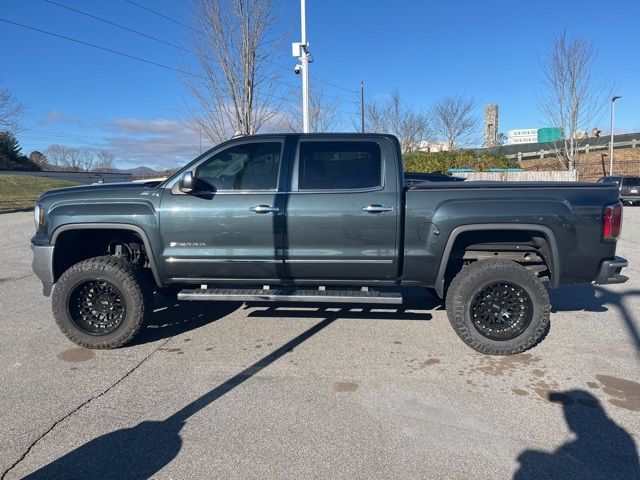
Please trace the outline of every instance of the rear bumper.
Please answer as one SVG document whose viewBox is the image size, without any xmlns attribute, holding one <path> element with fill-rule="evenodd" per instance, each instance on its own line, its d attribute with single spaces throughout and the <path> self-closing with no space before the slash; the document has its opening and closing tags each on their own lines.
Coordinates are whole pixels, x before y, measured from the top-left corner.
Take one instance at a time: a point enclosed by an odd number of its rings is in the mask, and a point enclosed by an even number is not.
<svg viewBox="0 0 640 480">
<path fill-rule="evenodd" d="M 43 285 L 43 293 L 46 297 L 50 295 L 54 281 L 53 264 L 53 258 L 54 246 L 39 246 L 33 245 L 31 246 L 33 254 L 32 267 L 35 274 L 41 281 Z"/>
<path fill-rule="evenodd" d="M 599 285 L 624 283 L 628 280 L 627 276 L 621 274 L 621 269 L 628 266 L 627 260 L 621 257 L 617 256 L 612 259 L 606 260 L 602 262 L 595 278 L 594 283 Z"/>
</svg>

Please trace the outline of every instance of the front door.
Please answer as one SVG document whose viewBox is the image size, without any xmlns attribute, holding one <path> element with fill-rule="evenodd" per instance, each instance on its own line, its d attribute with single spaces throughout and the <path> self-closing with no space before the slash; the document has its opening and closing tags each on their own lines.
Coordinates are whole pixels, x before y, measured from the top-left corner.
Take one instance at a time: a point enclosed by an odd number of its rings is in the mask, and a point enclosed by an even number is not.
<svg viewBox="0 0 640 480">
<path fill-rule="evenodd" d="M 277 278 L 282 267 L 282 229 L 280 224 L 285 211 L 280 211 L 278 183 L 283 143 L 278 140 L 261 139 L 257 141 L 248 140 L 212 153 L 194 168 L 194 191 L 186 194 L 179 191 L 176 185 L 167 185 L 162 199 L 160 213 L 160 228 L 163 245 L 163 258 L 167 274 L 174 279 L 250 279 L 257 280 Z"/>
<path fill-rule="evenodd" d="M 288 199 L 284 244 L 285 252 L 285 270 L 290 277 L 301 280 L 384 280 L 394 278 L 398 270 L 398 223 L 400 207 L 397 174 L 391 142 L 383 139 L 324 140 L 320 137 L 301 139 L 293 168 L 290 193 Z"/>
</svg>

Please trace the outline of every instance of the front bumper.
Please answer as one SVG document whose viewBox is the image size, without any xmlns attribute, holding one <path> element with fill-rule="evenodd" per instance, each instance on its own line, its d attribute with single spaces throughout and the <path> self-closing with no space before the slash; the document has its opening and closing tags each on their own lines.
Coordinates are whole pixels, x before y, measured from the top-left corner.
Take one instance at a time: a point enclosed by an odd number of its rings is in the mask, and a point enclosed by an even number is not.
<svg viewBox="0 0 640 480">
<path fill-rule="evenodd" d="M 43 287 L 43 293 L 46 297 L 50 295 L 54 281 L 53 260 L 54 246 L 39 246 L 33 245 L 31 246 L 33 253 L 32 268 L 36 276 L 41 280 Z"/>
<path fill-rule="evenodd" d="M 599 285 L 624 283 L 628 280 L 627 276 L 621 274 L 621 269 L 628 266 L 627 260 L 621 257 L 617 256 L 614 259 L 604 260 L 601 264 L 595 278 L 594 283 Z"/>
</svg>

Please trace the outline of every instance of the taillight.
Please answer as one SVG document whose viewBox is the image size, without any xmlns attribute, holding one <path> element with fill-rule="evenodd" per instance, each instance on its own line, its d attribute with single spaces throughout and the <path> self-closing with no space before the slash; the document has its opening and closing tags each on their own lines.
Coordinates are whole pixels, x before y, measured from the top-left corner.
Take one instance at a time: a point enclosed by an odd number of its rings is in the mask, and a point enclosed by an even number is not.
<svg viewBox="0 0 640 480">
<path fill-rule="evenodd" d="M 607 206 L 605 210 L 603 229 L 603 237 L 605 241 L 615 241 L 619 238 L 621 231 L 623 206 L 619 201 L 618 203 Z"/>
</svg>

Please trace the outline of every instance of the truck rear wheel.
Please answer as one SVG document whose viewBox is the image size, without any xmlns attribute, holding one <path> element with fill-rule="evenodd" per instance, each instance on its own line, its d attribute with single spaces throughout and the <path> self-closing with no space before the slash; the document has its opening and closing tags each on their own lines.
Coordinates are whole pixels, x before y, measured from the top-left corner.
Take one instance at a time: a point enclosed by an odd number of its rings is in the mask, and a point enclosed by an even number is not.
<svg viewBox="0 0 640 480">
<path fill-rule="evenodd" d="M 52 296 L 52 307 L 55 320 L 59 328 L 71 341 L 85 348 L 100 349 L 109 349 L 123 346 L 134 338 L 139 330 L 147 313 L 152 310 L 153 302 L 151 288 L 147 280 L 138 267 L 123 259 L 111 256 L 101 256 L 82 261 L 74 265 L 64 272 L 56 284 Z"/>
<path fill-rule="evenodd" d="M 465 343 L 478 352 L 493 355 L 508 355 L 522 352 L 534 346 L 543 339 L 549 329 L 550 302 L 546 289 L 537 276 L 519 264 L 511 261 L 495 259 L 478 261 L 462 269 L 451 283 L 446 296 L 446 307 L 448 318 L 456 333 Z"/>
</svg>

